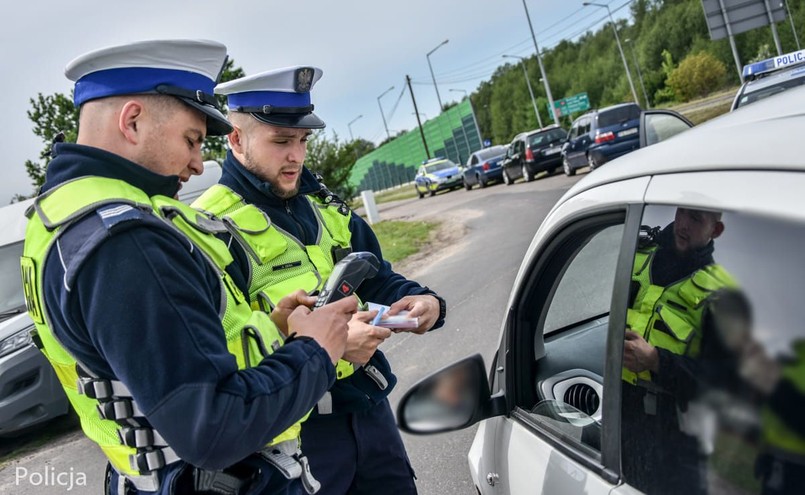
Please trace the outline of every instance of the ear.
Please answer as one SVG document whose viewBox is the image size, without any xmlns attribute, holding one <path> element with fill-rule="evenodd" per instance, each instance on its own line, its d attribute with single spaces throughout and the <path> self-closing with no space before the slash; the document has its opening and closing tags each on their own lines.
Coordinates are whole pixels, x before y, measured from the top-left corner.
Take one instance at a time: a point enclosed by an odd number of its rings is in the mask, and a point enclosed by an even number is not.
<svg viewBox="0 0 805 495">
<path fill-rule="evenodd" d="M 715 239 L 719 237 L 723 232 L 725 228 L 725 227 L 723 223 L 724 222 L 718 221 L 714 224 L 713 229 L 713 231 L 711 235 L 711 239 Z"/>
<path fill-rule="evenodd" d="M 233 124 L 233 131 L 227 136 L 230 147 L 235 154 L 241 156 L 243 155 L 244 146 L 243 145 L 243 135 L 240 128 Z"/>
<path fill-rule="evenodd" d="M 138 144 L 141 138 L 140 129 L 144 113 L 144 107 L 141 101 L 134 100 L 129 100 L 122 107 L 119 118 L 118 126 L 121 133 L 129 144 Z"/>
</svg>

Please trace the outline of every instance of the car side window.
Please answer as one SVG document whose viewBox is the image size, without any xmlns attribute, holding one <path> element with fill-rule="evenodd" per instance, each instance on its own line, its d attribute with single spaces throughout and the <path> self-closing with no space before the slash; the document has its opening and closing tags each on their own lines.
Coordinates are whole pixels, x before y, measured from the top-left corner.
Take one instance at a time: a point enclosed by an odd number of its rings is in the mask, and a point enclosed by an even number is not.
<svg viewBox="0 0 805 495">
<path fill-rule="evenodd" d="M 478 157 L 477 155 L 473 155 L 471 159 L 470 166 L 473 166 L 477 164 L 478 162 Z"/>
<path fill-rule="evenodd" d="M 805 451 L 805 333 L 801 314 L 802 296 L 805 292 L 805 268 L 801 246 L 805 245 L 805 229 L 802 224 L 756 215 L 678 206 L 647 206 L 642 220 L 643 230 L 634 259 L 621 382 L 621 462 L 626 483 L 646 493 L 801 493 Z"/>
<path fill-rule="evenodd" d="M 613 215 L 601 221 L 586 220 L 572 233 L 562 235 L 550 244 L 544 260 L 540 265 L 544 271 L 534 275 L 536 288 L 523 299 L 522 307 L 537 307 L 536 328 L 532 327 L 533 351 L 536 372 L 527 385 L 533 392 L 533 397 L 526 395 L 524 401 L 534 400 L 531 404 L 524 403 L 525 417 L 534 422 L 535 427 L 561 439 L 565 443 L 594 457 L 600 456 L 603 401 L 603 381 L 610 305 L 624 226 L 622 215 Z"/>
</svg>

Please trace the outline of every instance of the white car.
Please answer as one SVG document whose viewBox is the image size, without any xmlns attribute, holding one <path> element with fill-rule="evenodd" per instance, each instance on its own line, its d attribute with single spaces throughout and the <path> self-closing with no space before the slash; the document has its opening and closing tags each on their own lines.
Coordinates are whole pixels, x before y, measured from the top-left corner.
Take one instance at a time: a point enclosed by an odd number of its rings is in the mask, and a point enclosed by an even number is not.
<svg viewBox="0 0 805 495">
<path fill-rule="evenodd" d="M 805 300 L 805 155 L 800 139 L 805 127 L 805 86 L 786 91 L 618 159 L 582 179 L 558 201 L 537 232 L 520 267 L 507 306 L 498 349 L 488 375 L 481 358 L 475 355 L 429 376 L 406 392 L 396 414 L 402 431 L 421 434 L 451 431 L 479 424 L 468 458 L 470 473 L 479 494 L 513 494 L 760 493 L 762 483 L 788 482 L 805 471 L 805 330 L 801 306 Z M 632 318 L 639 262 L 635 253 L 663 240 L 669 251 L 692 241 L 677 213 L 687 212 L 722 223 L 723 233 L 711 228 L 712 247 L 702 244 L 693 252 L 699 261 L 708 249 L 720 269 L 720 283 L 702 282 L 704 297 L 676 310 L 699 312 L 685 334 L 676 327 L 653 325 L 656 339 L 672 337 L 691 346 L 671 359 L 689 365 L 694 374 L 670 374 L 667 360 L 650 379 L 631 386 L 622 379 L 627 318 Z M 644 399 L 638 406 L 626 396 L 638 388 Z M 672 300 L 652 309 L 660 314 L 678 304 Z M 669 386 L 692 376 L 694 387 Z"/>
<path fill-rule="evenodd" d="M 805 84 L 805 50 L 800 50 L 793 52 L 745 65 L 742 72 L 745 82 L 737 92 L 732 104 L 731 111 L 763 99 L 783 91 Z"/>
</svg>

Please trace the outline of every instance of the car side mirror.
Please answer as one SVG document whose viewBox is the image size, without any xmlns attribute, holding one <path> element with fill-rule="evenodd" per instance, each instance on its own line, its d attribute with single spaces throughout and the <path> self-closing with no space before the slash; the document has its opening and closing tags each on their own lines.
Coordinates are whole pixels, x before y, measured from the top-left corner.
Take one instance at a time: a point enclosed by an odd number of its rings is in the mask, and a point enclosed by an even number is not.
<svg viewBox="0 0 805 495">
<path fill-rule="evenodd" d="M 476 354 L 444 368 L 420 381 L 405 393 L 398 406 L 397 413 L 398 426 L 404 432 L 416 434 L 430 434 L 456 430 L 465 428 L 490 417 L 504 414 L 505 400 L 502 396 L 491 397 L 489 385 L 483 361 L 480 355 Z"/>
</svg>

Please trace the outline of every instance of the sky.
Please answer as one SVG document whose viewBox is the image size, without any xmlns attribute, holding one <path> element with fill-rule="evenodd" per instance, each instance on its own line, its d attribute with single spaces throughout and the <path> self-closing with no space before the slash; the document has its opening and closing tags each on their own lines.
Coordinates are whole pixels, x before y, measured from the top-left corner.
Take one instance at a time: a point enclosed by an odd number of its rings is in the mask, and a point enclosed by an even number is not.
<svg viewBox="0 0 805 495">
<path fill-rule="evenodd" d="M 378 143 L 386 137 L 377 98 L 393 86 L 380 100 L 390 133 L 411 129 L 417 124 L 404 76 L 410 75 L 419 111 L 425 120 L 436 116 L 440 108 L 425 54 L 437 47 L 430 58 L 442 103 L 461 100 L 464 90 L 471 94 L 483 80 L 488 80 L 497 67 L 507 62 L 501 55 L 532 56 L 535 52 L 522 0 L 411 0 L 400 2 L 361 0 L 313 0 L 303 1 L 237 0 L 233 2 L 150 0 L 84 0 L 77 2 L 42 0 L 16 3 L 0 32 L 0 58 L 3 62 L 1 126 L 5 129 L 0 140 L 6 155 L 0 188 L 0 205 L 8 203 L 14 194 L 31 194 L 34 190 L 23 166 L 26 159 L 37 160 L 44 143 L 32 133 L 32 124 L 25 113 L 36 94 L 69 93 L 73 84 L 64 77 L 63 68 L 73 58 L 96 49 L 140 40 L 184 38 L 216 40 L 225 44 L 236 65 L 249 74 L 292 65 L 311 65 L 323 68 L 324 76 L 311 91 L 316 113 L 327 123 L 327 134 L 341 139 L 362 138 Z M 604 8 L 582 7 L 580 0 L 525 0 L 541 51 L 565 39 L 572 39 L 590 29 L 599 29 L 607 14 Z M 619 18 L 628 15 L 628 0 L 604 0 Z"/>
</svg>

